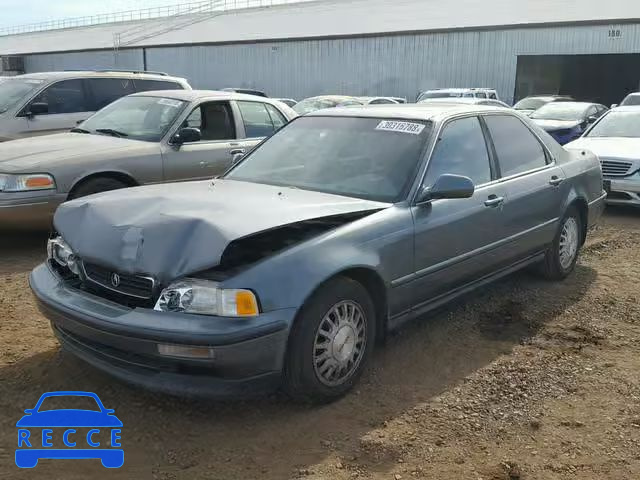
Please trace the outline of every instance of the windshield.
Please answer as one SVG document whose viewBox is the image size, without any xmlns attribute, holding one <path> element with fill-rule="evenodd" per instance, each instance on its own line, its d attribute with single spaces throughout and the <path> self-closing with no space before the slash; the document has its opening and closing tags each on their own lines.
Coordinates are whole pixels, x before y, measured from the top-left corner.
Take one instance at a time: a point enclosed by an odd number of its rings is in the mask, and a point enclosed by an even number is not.
<svg viewBox="0 0 640 480">
<path fill-rule="evenodd" d="M 136 140 L 155 142 L 160 141 L 185 106 L 186 102 L 174 99 L 151 96 L 129 96 L 120 99 L 104 108 L 80 125 L 80 129 L 85 130 L 90 133 L 107 134 L 115 132 L 114 136 L 120 136 Z"/>
<path fill-rule="evenodd" d="M 621 106 L 629 106 L 640 105 L 640 95 L 634 94 L 630 95 L 629 95 L 622 101 Z"/>
<path fill-rule="evenodd" d="M 340 103 L 347 101 L 349 99 L 343 98 L 334 99 L 320 98 L 312 98 L 310 99 L 306 99 L 296 104 L 293 108 L 297 113 L 301 115 L 322 109 L 327 108 L 334 108 Z"/>
<path fill-rule="evenodd" d="M 585 136 L 590 137 L 617 137 L 640 138 L 640 111 L 638 112 L 611 112 L 604 116 Z"/>
<path fill-rule="evenodd" d="M 224 177 L 228 179 L 304 189 L 384 202 L 394 202 L 400 200 L 409 188 L 419 162 L 424 144 L 431 131 L 431 123 L 416 121 L 395 121 L 376 118 L 334 117 L 313 117 L 300 117 L 265 142 L 234 169 Z"/>
<path fill-rule="evenodd" d="M 82 395 L 65 395 L 61 396 L 56 396 L 46 397 L 43 401 L 38 410 L 40 412 L 55 410 L 65 410 L 69 409 L 93 411 L 101 411 L 96 401 L 93 397 Z"/>
<path fill-rule="evenodd" d="M 548 103 L 534 112 L 531 116 L 532 119 L 559 120 L 560 121 L 574 121 L 583 120 L 587 109 L 584 104 L 574 103 Z"/>
<path fill-rule="evenodd" d="M 41 80 L 31 79 L 4 79 L 0 84 L 0 113 L 4 113 L 13 107 L 31 93 L 40 87 L 45 82 Z"/>
<path fill-rule="evenodd" d="M 537 98 L 526 98 L 521 100 L 514 105 L 514 109 L 519 110 L 536 110 L 546 104 L 552 100 Z"/>
</svg>

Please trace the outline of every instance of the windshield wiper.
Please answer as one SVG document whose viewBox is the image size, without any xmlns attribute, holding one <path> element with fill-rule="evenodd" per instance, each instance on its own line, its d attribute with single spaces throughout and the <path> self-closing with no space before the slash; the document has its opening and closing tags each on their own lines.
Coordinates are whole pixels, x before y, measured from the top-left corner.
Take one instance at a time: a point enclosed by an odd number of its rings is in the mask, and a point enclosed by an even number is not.
<svg viewBox="0 0 640 480">
<path fill-rule="evenodd" d="M 128 134 L 113 129 L 107 128 L 99 128 L 95 130 L 96 132 L 122 138 L 122 137 L 126 137 L 129 135 Z"/>
<path fill-rule="evenodd" d="M 75 133 L 79 133 L 88 134 L 92 133 L 90 131 L 79 127 L 75 127 L 71 129 L 70 132 Z"/>
</svg>

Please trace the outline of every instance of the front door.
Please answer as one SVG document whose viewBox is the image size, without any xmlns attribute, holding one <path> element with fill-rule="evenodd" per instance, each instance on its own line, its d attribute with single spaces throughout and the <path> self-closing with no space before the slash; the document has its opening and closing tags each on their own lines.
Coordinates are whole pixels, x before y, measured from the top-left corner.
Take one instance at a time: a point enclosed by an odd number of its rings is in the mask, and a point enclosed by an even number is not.
<svg viewBox="0 0 640 480">
<path fill-rule="evenodd" d="M 201 131 L 202 139 L 197 142 L 165 146 L 163 153 L 164 181 L 180 181 L 206 179 L 222 174 L 231 166 L 235 151 L 243 148 L 242 140 L 238 140 L 236 123 L 230 103 L 226 101 L 213 101 L 203 103 L 195 107 L 180 128 L 188 127 L 197 128 Z"/>
<path fill-rule="evenodd" d="M 428 165 L 424 186 L 432 186 L 440 175 L 448 173 L 467 176 L 475 183 L 476 190 L 471 198 L 434 200 L 427 204 L 414 206 L 413 211 L 415 234 L 415 296 L 419 307 L 450 291 L 476 279 L 491 271 L 495 261 L 496 245 L 504 235 L 502 209 L 507 196 L 502 185 L 494 182 L 496 174 L 479 118 L 472 116 L 453 120 L 444 126 Z"/>
</svg>

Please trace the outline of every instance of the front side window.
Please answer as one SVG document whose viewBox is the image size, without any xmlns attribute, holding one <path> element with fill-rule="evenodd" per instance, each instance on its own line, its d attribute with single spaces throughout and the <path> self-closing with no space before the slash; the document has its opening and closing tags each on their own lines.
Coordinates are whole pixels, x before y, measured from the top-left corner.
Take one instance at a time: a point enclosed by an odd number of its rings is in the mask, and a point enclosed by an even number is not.
<svg viewBox="0 0 640 480">
<path fill-rule="evenodd" d="M 61 114 L 93 111 L 86 98 L 84 86 L 84 80 L 78 79 L 70 79 L 57 82 L 48 87 L 33 100 L 32 103 L 46 103 L 48 106 L 48 114 Z"/>
<path fill-rule="evenodd" d="M 97 113 L 81 124 L 80 128 L 90 133 L 116 136 L 137 140 L 157 142 L 163 137 L 185 107 L 186 102 L 174 99 L 149 96 L 128 96 L 115 101 Z"/>
<path fill-rule="evenodd" d="M 91 110 L 94 111 L 100 110 L 114 101 L 124 96 L 135 93 L 135 88 L 132 80 L 124 78 L 101 78 L 97 79 L 89 79 L 87 80 L 92 96 L 93 104 Z"/>
<path fill-rule="evenodd" d="M 454 174 L 469 177 L 477 186 L 490 182 L 492 177 L 488 152 L 483 132 L 478 117 L 470 117 L 452 121 L 445 126 L 435 147 L 434 152 L 429 162 L 425 184 L 431 187 L 442 174 Z"/>
<path fill-rule="evenodd" d="M 198 128 L 201 132 L 201 140 L 206 141 L 231 140 L 236 139 L 236 134 L 234 121 L 229 102 L 207 102 L 196 107 L 186 120 L 183 127 L 187 127 Z"/>
<path fill-rule="evenodd" d="M 503 115 L 488 115 L 484 118 L 491 136 L 498 159 L 502 177 L 506 177 L 529 171 L 537 168 L 544 167 L 547 163 L 545 152 L 539 141 L 531 131 L 516 117 Z"/>
<path fill-rule="evenodd" d="M 27 97 L 41 87 L 44 81 L 35 79 L 4 79 L 0 84 L 0 114 L 5 112 L 14 107 L 19 103 L 28 99 Z"/>
<path fill-rule="evenodd" d="M 226 179 L 297 188 L 386 202 L 395 202 L 405 197 L 413 180 L 427 140 L 432 128 L 430 122 L 407 120 L 397 121 L 378 118 L 332 117 L 311 116 L 298 118 L 267 140 L 225 176 Z"/>
<path fill-rule="evenodd" d="M 260 102 L 254 102 L 238 101 L 237 104 L 240 110 L 245 129 L 246 138 L 257 138 L 266 137 L 272 135 L 276 128 L 267 109 L 265 104 Z"/>
<path fill-rule="evenodd" d="M 630 94 L 632 95 L 629 95 L 624 99 L 620 105 L 623 106 L 629 106 L 640 105 L 640 95 L 634 94 Z"/>
</svg>

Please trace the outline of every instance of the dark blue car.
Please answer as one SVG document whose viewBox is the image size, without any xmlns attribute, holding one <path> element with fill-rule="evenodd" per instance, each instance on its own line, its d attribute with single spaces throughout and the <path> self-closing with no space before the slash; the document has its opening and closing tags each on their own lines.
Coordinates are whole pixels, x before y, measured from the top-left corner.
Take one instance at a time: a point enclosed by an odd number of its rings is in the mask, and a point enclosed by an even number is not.
<svg viewBox="0 0 640 480">
<path fill-rule="evenodd" d="M 105 468 L 120 468 L 124 461 L 124 453 L 119 444 L 121 421 L 113 414 L 114 410 L 106 409 L 95 393 L 67 391 L 46 393 L 42 395 L 34 408 L 25 410 L 26 415 L 19 420 L 16 425 L 19 429 L 18 449 L 15 454 L 16 465 L 22 468 L 34 468 L 40 459 L 100 459 Z M 73 409 L 44 409 L 42 405 L 45 400 L 53 397 L 88 397 L 96 402 L 97 410 Z M 110 429 L 110 448 L 103 448 L 95 438 L 101 429 Z M 53 448 L 54 429 L 63 431 L 62 438 L 66 448 Z M 84 436 L 79 434 L 74 428 L 88 428 L 92 429 Z M 39 429 L 32 432 L 33 427 Z"/>
<path fill-rule="evenodd" d="M 586 130 L 591 125 L 603 114 L 607 111 L 607 107 L 596 103 L 576 102 L 555 102 L 548 103 L 532 113 L 530 117 L 534 122 L 552 136 L 559 144 L 564 145 L 580 137 Z"/>
</svg>

